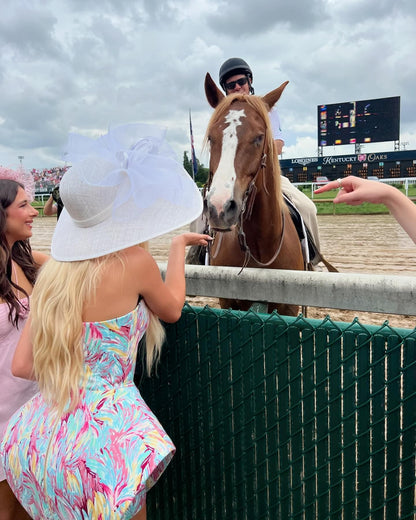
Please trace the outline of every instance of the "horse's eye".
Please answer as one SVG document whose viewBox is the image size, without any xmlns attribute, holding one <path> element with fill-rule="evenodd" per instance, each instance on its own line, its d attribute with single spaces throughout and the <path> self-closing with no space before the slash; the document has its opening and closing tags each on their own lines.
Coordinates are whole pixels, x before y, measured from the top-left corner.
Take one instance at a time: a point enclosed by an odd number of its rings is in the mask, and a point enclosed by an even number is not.
<svg viewBox="0 0 416 520">
<path fill-rule="evenodd" d="M 256 146 L 258 146 L 262 144 L 264 139 L 264 135 L 262 134 L 257 136 L 256 136 L 253 141 L 253 144 Z"/>
</svg>

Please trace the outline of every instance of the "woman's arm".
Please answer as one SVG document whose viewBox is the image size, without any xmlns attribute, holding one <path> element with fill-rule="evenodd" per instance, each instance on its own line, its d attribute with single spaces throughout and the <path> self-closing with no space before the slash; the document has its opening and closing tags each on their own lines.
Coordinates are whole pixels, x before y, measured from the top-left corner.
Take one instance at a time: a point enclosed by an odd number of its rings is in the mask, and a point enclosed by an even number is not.
<svg viewBox="0 0 416 520">
<path fill-rule="evenodd" d="M 47 201 L 44 206 L 43 213 L 46 216 L 52 216 L 57 214 L 57 207 L 55 203 L 54 202 L 52 195 L 51 195 Z"/>
<path fill-rule="evenodd" d="M 30 327 L 31 319 L 30 315 L 24 327 L 16 348 L 12 363 L 11 371 L 14 376 L 25 379 L 34 380 L 33 365 L 33 349 L 30 334 Z"/>
<path fill-rule="evenodd" d="M 341 188 L 338 193 L 333 202 L 336 203 L 345 203 L 351 205 L 359 205 L 365 202 L 381 204 L 385 205 L 414 242 L 416 243 L 416 206 L 412 201 L 396 188 L 387 184 L 381 182 L 359 178 L 354 176 L 350 176 L 339 180 L 332 181 L 314 191 L 320 193 L 338 188 Z"/>
<path fill-rule="evenodd" d="M 185 247 L 192 245 L 201 245 L 206 246 L 210 240 L 212 240 L 210 236 L 196 233 L 187 233 L 177 236 L 172 239 L 165 278 L 165 282 L 162 280 L 158 266 L 150 254 L 144 251 L 141 254 L 141 259 L 138 266 L 137 279 L 141 281 L 139 291 L 145 300 L 150 309 L 162 320 L 168 322 L 174 322 L 179 319 L 185 300 Z"/>
<path fill-rule="evenodd" d="M 17 377 L 33 380 L 35 379 L 33 371 L 33 352 L 32 343 L 30 335 L 30 327 L 31 319 L 30 315 L 24 327 L 16 348 L 12 364 L 12 374 Z M 37 251 L 32 251 L 32 255 L 35 262 L 41 267 L 50 257 L 44 253 Z"/>
</svg>

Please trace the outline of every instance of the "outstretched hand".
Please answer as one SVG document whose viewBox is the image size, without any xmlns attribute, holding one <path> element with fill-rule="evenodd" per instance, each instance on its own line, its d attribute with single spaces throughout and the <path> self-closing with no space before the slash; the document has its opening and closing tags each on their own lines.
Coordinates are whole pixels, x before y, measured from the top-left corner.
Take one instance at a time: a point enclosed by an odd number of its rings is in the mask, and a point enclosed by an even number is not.
<svg viewBox="0 0 416 520">
<path fill-rule="evenodd" d="M 339 188 L 339 192 L 333 201 L 335 203 L 345 203 L 351 205 L 358 205 L 364 202 L 377 203 L 386 205 L 390 212 L 408 234 L 412 240 L 416 243 L 416 205 L 408 197 L 395 187 L 381 182 L 365 179 L 353 176 L 350 176 L 345 178 L 332 181 L 316 190 L 315 193 L 320 193 Z"/>
<path fill-rule="evenodd" d="M 212 241 L 212 237 L 210 235 L 191 232 L 187 232 L 177 236 L 172 239 L 172 244 L 175 242 L 180 242 L 184 246 L 196 246 L 200 245 L 202 246 L 206 246 Z"/>
<path fill-rule="evenodd" d="M 335 203 L 345 203 L 351 205 L 359 205 L 364 202 L 377 203 L 385 203 L 385 199 L 391 187 L 380 182 L 352 176 L 344 178 L 335 180 L 330 182 L 314 191 L 314 193 L 320 193 L 335 189 L 340 189 L 333 201 Z"/>
</svg>

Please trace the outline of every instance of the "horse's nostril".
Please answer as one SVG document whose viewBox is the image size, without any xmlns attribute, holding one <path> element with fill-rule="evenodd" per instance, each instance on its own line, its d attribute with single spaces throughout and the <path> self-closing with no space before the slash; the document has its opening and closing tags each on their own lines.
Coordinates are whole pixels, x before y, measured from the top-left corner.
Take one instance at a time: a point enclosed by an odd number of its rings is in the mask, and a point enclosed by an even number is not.
<svg viewBox="0 0 416 520">
<path fill-rule="evenodd" d="M 215 219 L 219 216 L 218 215 L 217 211 L 215 207 L 211 205 L 210 204 L 207 208 L 209 218 L 214 219 Z"/>
<path fill-rule="evenodd" d="M 231 199 L 232 200 L 227 201 L 227 202 L 224 206 L 224 212 L 227 213 L 233 213 L 237 211 L 237 205 L 235 201 Z"/>
</svg>

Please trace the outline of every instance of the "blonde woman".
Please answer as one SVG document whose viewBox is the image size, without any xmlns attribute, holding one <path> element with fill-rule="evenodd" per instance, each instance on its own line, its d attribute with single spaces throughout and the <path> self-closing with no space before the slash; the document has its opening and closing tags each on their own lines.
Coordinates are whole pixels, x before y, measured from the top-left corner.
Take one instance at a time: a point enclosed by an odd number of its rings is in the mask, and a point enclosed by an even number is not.
<svg viewBox="0 0 416 520">
<path fill-rule="evenodd" d="M 52 240 L 52 258 L 41 271 L 33 297 L 31 315 L 23 333 L 13 363 L 15 376 L 37 379 L 41 392 L 12 417 L 8 425 L 3 444 L 4 460 L 8 482 L 33 519 L 146 519 L 145 500 L 146 492 L 157 480 L 174 454 L 174 445 L 135 387 L 133 377 L 138 342 L 147 330 L 146 360 L 148 372 L 158 359 L 164 334 L 158 319 L 173 323 L 180 317 L 185 298 L 184 260 L 186 245 L 207 245 L 208 236 L 188 232 L 173 238 L 164 282 L 154 259 L 139 244 L 189 223 L 201 213 L 202 203 L 198 189 L 189 176 L 175 160 L 159 129 L 142 125 L 126 125 L 114 129 L 96 141 L 74 136 L 70 139 L 69 159 L 73 165 L 63 177 L 60 187 L 64 207 Z"/>
</svg>

